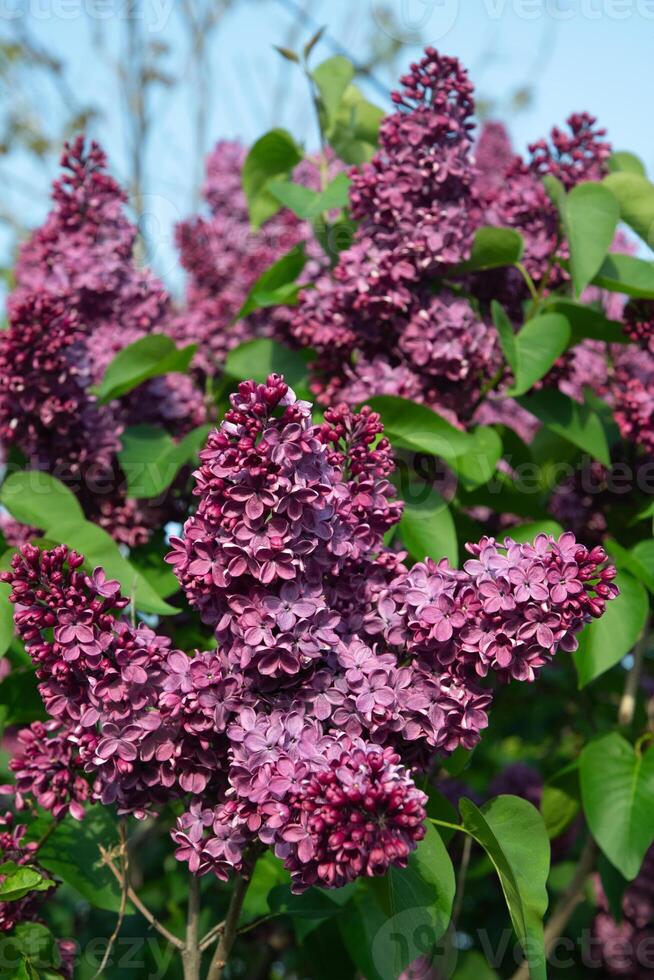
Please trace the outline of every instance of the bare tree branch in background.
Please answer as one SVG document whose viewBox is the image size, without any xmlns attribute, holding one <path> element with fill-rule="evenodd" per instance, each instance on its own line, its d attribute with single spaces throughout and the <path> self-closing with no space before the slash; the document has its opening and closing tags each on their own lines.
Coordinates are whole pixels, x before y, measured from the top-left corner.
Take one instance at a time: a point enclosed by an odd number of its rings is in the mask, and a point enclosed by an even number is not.
<svg viewBox="0 0 654 980">
<path fill-rule="evenodd" d="M 217 28 L 225 15 L 235 4 L 236 0 L 181 0 L 179 11 L 183 23 L 188 33 L 189 45 L 189 64 L 193 80 L 192 91 L 193 104 L 192 109 L 193 120 L 192 209 L 196 211 L 200 200 L 200 190 L 203 177 L 204 159 L 208 149 L 208 123 L 211 92 L 211 56 L 210 43 Z"/>
</svg>

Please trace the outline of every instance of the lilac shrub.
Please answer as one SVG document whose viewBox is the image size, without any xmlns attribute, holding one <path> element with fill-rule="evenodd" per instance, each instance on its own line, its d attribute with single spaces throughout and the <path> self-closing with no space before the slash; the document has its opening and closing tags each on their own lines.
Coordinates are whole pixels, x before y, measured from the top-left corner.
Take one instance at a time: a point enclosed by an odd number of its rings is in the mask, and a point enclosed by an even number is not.
<svg viewBox="0 0 654 980">
<path fill-rule="evenodd" d="M 265 385 L 242 382 L 221 425 L 208 439 L 196 477 L 197 511 L 187 522 L 169 557 L 189 600 L 216 634 L 216 650 L 187 655 L 143 623 L 134 626 L 123 617 L 127 600 L 99 569 L 91 577 L 82 570 L 82 558 L 62 546 L 46 551 L 25 544 L 2 579 L 11 584 L 17 630 L 36 666 L 41 697 L 52 722 L 30 728 L 12 765 L 18 774 L 20 797 L 32 796 L 54 813 L 77 812 L 87 796 L 141 817 L 168 800 L 183 798 L 188 805 L 173 834 L 179 856 L 196 874 L 246 872 L 258 848 L 271 847 L 289 870 L 297 891 L 317 883 L 334 888 L 363 875 L 381 874 L 392 864 L 402 867 L 424 832 L 426 798 L 414 781 L 435 754 L 475 746 L 486 723 L 493 690 L 483 679 L 532 681 L 558 650 L 575 650 L 578 630 L 600 616 L 617 591 L 602 547 L 587 551 L 567 532 L 557 541 L 543 533 L 531 545 L 486 538 L 472 546 L 462 572 L 428 559 L 408 569 L 401 554 L 383 547 L 383 535 L 402 515 L 389 480 L 394 464 L 377 415 L 365 408 L 358 414 L 343 406 L 326 412 L 324 424 L 312 424 L 310 404 L 298 400 L 281 377 L 271 375 Z"/>
</svg>

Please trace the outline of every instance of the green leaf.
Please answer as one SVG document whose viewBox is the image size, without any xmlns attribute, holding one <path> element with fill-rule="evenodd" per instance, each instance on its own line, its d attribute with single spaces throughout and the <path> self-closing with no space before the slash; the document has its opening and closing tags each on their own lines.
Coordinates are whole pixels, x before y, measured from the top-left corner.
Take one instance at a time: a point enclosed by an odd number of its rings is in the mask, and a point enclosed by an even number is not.
<svg viewBox="0 0 654 980">
<path fill-rule="evenodd" d="M 344 57 L 338 55 L 328 59 L 322 63 L 311 73 L 318 90 L 321 104 L 325 116 L 323 124 L 325 131 L 329 129 L 335 121 L 344 96 L 355 75 L 355 69 L 352 63 Z"/>
<path fill-rule="evenodd" d="M 568 193 L 562 213 L 562 220 L 568 242 L 570 254 L 569 265 L 576 296 L 579 296 L 598 271 L 613 241 L 620 215 L 618 201 L 608 188 L 597 182 L 581 182 Z"/>
<path fill-rule="evenodd" d="M 225 364 L 225 372 L 238 381 L 251 379 L 259 383 L 265 383 L 271 373 L 279 373 L 301 398 L 308 394 L 307 361 L 311 355 L 306 352 L 292 351 L 276 341 L 265 338 L 259 338 L 242 344 L 230 351 Z"/>
<path fill-rule="evenodd" d="M 654 263 L 628 255 L 612 253 L 607 256 L 593 280 L 593 284 L 609 291 L 625 294 L 632 297 L 649 299 L 654 298 Z"/>
<path fill-rule="evenodd" d="M 627 880 L 631 881 L 637 876 L 646 853 L 654 839 L 654 745 L 642 753 L 636 751 L 618 732 L 611 732 L 598 738 L 587 745 L 582 752 L 580 760 L 581 789 L 584 812 L 593 836 L 606 856 Z"/>
<path fill-rule="evenodd" d="M 458 563 L 458 548 L 456 530 L 450 510 L 440 494 L 425 483 L 411 483 L 404 495 L 404 509 L 399 528 L 404 546 L 416 561 L 422 561 L 427 555 L 438 562 L 445 556 L 455 568 Z"/>
<path fill-rule="evenodd" d="M 61 975 L 54 971 L 60 964 L 60 955 L 57 941 L 48 928 L 40 922 L 23 922 L 18 925 L 10 935 L 3 938 L 2 961 L 0 965 L 0 976 L 18 980 L 25 978 L 29 980 L 50 980 Z M 20 967 L 15 966 L 20 962 Z M 9 969 L 5 972 L 7 965 Z"/>
<path fill-rule="evenodd" d="M 641 633 L 646 621 L 649 605 L 647 594 L 642 584 L 625 572 L 617 574 L 616 583 L 620 590 L 620 595 L 607 603 L 606 610 L 601 619 L 594 621 L 582 631 L 579 637 L 579 648 L 573 653 L 580 689 L 617 664 L 633 648 Z"/>
<path fill-rule="evenodd" d="M 129 561 L 148 582 L 161 598 L 166 599 L 180 590 L 180 584 L 170 565 L 165 563 L 164 558 L 170 549 L 166 542 L 163 530 L 161 529 L 149 538 L 147 543 L 130 551 Z"/>
<path fill-rule="evenodd" d="M 6 862 L 0 866 L 0 874 L 4 878 L 0 885 L 0 902 L 10 902 L 19 900 L 29 893 L 46 891 L 55 886 L 55 882 L 46 878 L 35 868 L 25 865 L 19 866 L 12 862 Z"/>
<path fill-rule="evenodd" d="M 197 458 L 198 452 L 204 444 L 212 426 L 208 425 L 201 426 L 193 430 L 179 442 L 175 442 L 167 432 L 154 426 L 147 425 L 129 426 L 121 436 L 122 448 L 118 455 L 121 468 L 127 479 L 128 487 L 128 496 L 135 499 L 147 499 L 161 496 L 174 480 L 182 466 Z"/>
<path fill-rule="evenodd" d="M 544 822 L 550 839 L 554 839 L 564 832 L 577 815 L 580 809 L 579 767 L 577 761 L 565 767 L 548 780 L 544 785 L 541 800 L 540 807 Z"/>
<path fill-rule="evenodd" d="M 91 571 L 97 567 L 102 567 L 109 578 L 116 579 L 120 582 L 122 593 L 133 600 L 135 607 L 143 611 L 163 616 L 178 613 L 177 609 L 164 601 L 156 592 L 149 583 L 121 553 L 116 543 L 104 529 L 89 522 L 81 521 L 73 523 L 58 525 L 46 529 L 48 538 L 58 543 L 65 544 L 84 556 L 87 568 Z"/>
<path fill-rule="evenodd" d="M 241 319 L 258 309 L 276 305 L 283 305 L 296 302 L 300 287 L 296 282 L 306 263 L 306 256 L 303 242 L 293 248 L 262 274 L 252 288 L 235 319 Z M 288 285 L 293 284 L 293 289 L 289 294 Z"/>
<path fill-rule="evenodd" d="M 551 535 L 556 538 L 563 533 L 563 528 L 558 522 L 551 520 L 545 520 L 541 521 L 528 523 L 507 529 L 506 535 L 519 543 L 527 543 L 533 541 L 537 535 L 542 534 Z"/>
<path fill-rule="evenodd" d="M 289 180 L 273 180 L 268 185 L 268 189 L 275 199 L 279 201 L 282 206 L 290 210 L 303 220 L 308 219 L 312 213 L 316 201 L 320 196 L 318 192 L 307 187 Z"/>
<path fill-rule="evenodd" d="M 280 859 L 276 858 L 272 852 L 267 851 L 257 860 L 244 901 L 239 920 L 240 926 L 264 916 L 273 911 L 269 900 L 275 887 L 289 883 L 289 875 Z"/>
<path fill-rule="evenodd" d="M 597 310 L 589 306 L 569 300 L 555 297 L 546 303 L 545 312 L 559 313 L 566 317 L 570 325 L 572 344 L 576 344 L 585 339 L 592 339 L 611 343 L 626 344 L 630 342 L 624 331 L 623 326 L 620 322 L 610 320 Z"/>
<path fill-rule="evenodd" d="M 488 426 L 478 426 L 469 434 L 471 442 L 467 450 L 448 461 L 457 472 L 466 489 L 471 490 L 488 482 L 494 474 L 503 450 L 502 440 L 496 428 Z"/>
<path fill-rule="evenodd" d="M 615 196 L 619 202 L 621 219 L 627 224 L 651 247 L 653 243 L 654 221 L 654 185 L 645 177 L 633 172 L 620 171 L 612 173 L 605 177 L 603 183 Z"/>
<path fill-rule="evenodd" d="M 515 337 L 514 344 L 515 368 L 514 367 L 515 382 L 512 388 L 506 393 L 510 396 L 518 396 L 524 394 L 549 371 L 555 362 L 568 347 L 571 335 L 570 326 L 566 318 L 558 313 L 546 313 L 527 322 Z"/>
<path fill-rule="evenodd" d="M 585 404 L 580 404 L 557 390 L 549 389 L 535 392 L 517 399 L 519 404 L 542 421 L 545 426 L 553 432 L 595 458 L 607 467 L 611 466 L 609 449 L 605 432 L 600 419 L 597 414 Z"/>
<path fill-rule="evenodd" d="M 474 443 L 468 434 L 457 429 L 430 409 L 406 399 L 395 396 L 376 396 L 367 401 L 373 410 L 381 415 L 386 435 L 398 447 L 439 456 L 450 460 L 462 455 L 474 448 Z"/>
<path fill-rule="evenodd" d="M 251 224 L 257 229 L 280 209 L 280 202 L 269 192 L 268 183 L 274 178 L 288 175 L 302 159 L 303 155 L 292 136 L 285 129 L 274 129 L 263 135 L 252 147 L 245 161 L 242 172 L 242 186 L 247 200 Z"/>
<path fill-rule="evenodd" d="M 53 476 L 34 470 L 13 472 L 4 482 L 0 490 L 0 502 L 17 520 L 43 529 L 51 523 L 64 522 L 84 519 L 83 511 L 75 495 L 61 482 Z"/>
<path fill-rule="evenodd" d="M 330 144 L 340 159 L 349 164 L 357 166 L 371 159 L 376 150 L 380 123 L 385 116 L 385 112 L 367 100 L 355 85 L 350 85 L 345 91 L 335 119 L 329 130 L 328 137 Z"/>
<path fill-rule="evenodd" d="M 469 259 L 455 267 L 453 271 L 457 274 L 486 270 L 515 264 L 521 259 L 524 251 L 524 241 L 521 235 L 513 229 L 490 226 L 486 226 L 476 230 Z"/>
<path fill-rule="evenodd" d="M 26 725 L 38 720 L 46 720 L 47 716 L 42 700 L 38 692 L 37 682 L 35 672 L 31 667 L 14 669 L 0 684 L 0 703 L 4 710 L 2 721 L 4 725 Z"/>
<path fill-rule="evenodd" d="M 98 399 L 104 404 L 125 394 L 149 379 L 171 373 L 186 373 L 197 347 L 194 343 L 179 350 L 169 336 L 161 334 L 150 334 L 121 349 L 109 364 L 97 389 Z"/>
<path fill-rule="evenodd" d="M 428 824 L 425 837 L 411 855 L 407 869 L 391 866 L 384 878 L 374 879 L 369 883 L 383 914 L 383 924 L 374 937 L 370 952 L 378 976 L 385 980 L 393 980 L 414 961 L 439 942 L 449 925 L 456 886 L 452 863 L 441 837 L 432 826 Z"/>
<path fill-rule="evenodd" d="M 531 980 L 546 980 L 547 975 L 542 921 L 548 905 L 546 884 L 549 871 L 550 847 L 545 825 L 539 811 L 525 800 L 511 796 L 500 796 L 478 809 L 472 802 L 464 798 L 459 804 L 464 827 L 485 850 L 491 860 L 500 879 L 514 929 L 529 962 Z"/>
<path fill-rule="evenodd" d="M 99 804 L 87 809 L 83 821 L 76 821 L 70 816 L 61 821 L 39 850 L 39 864 L 72 887 L 93 906 L 113 912 L 119 911 L 121 898 L 120 887 L 111 871 L 102 862 L 99 845 L 109 850 L 119 842 L 115 820 L 109 808 Z"/>
<path fill-rule="evenodd" d="M 646 587 L 650 593 L 654 595 L 654 572 L 648 563 L 641 560 L 634 550 L 625 548 L 612 538 L 608 537 L 603 544 L 614 560 L 618 569 L 628 572 Z"/>
<path fill-rule="evenodd" d="M 499 980 L 499 976 L 488 963 L 485 957 L 479 952 L 473 950 L 464 954 L 460 959 L 456 971 L 453 976 L 452 980 Z"/>
<path fill-rule="evenodd" d="M 496 300 L 492 300 L 491 305 L 492 316 L 494 324 L 498 332 L 500 343 L 505 359 L 515 376 L 518 368 L 518 355 L 516 341 L 516 335 L 513 326 L 504 309 Z"/>
<path fill-rule="evenodd" d="M 608 168 L 611 173 L 622 172 L 636 174 L 646 178 L 646 170 L 644 165 L 640 159 L 635 154 L 625 151 L 617 151 L 608 159 Z"/>
</svg>

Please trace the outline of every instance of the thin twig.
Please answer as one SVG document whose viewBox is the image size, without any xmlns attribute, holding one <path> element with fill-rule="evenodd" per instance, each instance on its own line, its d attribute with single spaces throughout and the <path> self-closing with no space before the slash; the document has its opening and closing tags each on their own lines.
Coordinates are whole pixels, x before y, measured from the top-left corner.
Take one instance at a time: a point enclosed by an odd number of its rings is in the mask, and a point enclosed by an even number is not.
<svg viewBox="0 0 654 980">
<path fill-rule="evenodd" d="M 247 879 L 239 875 L 235 878 L 234 888 L 220 940 L 210 965 L 206 980 L 221 980 L 225 966 L 236 936 L 238 922 L 249 883 Z"/>
<path fill-rule="evenodd" d="M 215 942 L 224 929 L 225 922 L 222 921 L 212 927 L 205 935 L 199 943 L 199 947 L 201 951 L 204 951 Z"/>
<path fill-rule="evenodd" d="M 582 899 L 587 878 L 594 868 L 597 854 L 597 847 L 593 839 L 589 837 L 585 844 L 572 880 L 567 888 L 562 894 L 551 915 L 544 931 L 544 947 L 546 957 L 551 952 L 569 921 L 578 904 Z M 511 980 L 528 980 L 530 973 L 526 960 L 512 976 Z"/>
<path fill-rule="evenodd" d="M 467 873 L 470 861 L 473 838 L 467 835 L 464 840 L 461 861 L 457 875 L 456 888 L 456 896 L 451 918 L 452 928 L 455 929 L 461 912 L 465 891 L 465 886 Z"/>
<path fill-rule="evenodd" d="M 642 633 L 634 649 L 633 658 L 633 663 L 627 675 L 623 694 L 620 703 L 618 713 L 618 721 L 620 725 L 629 725 L 633 722 L 644 659 L 648 644 L 649 636 L 648 623 L 646 623 Z"/>
<path fill-rule="evenodd" d="M 122 877 L 121 894 L 121 900 L 116 924 L 109 940 L 101 962 L 92 980 L 96 980 L 101 977 L 109 960 L 111 953 L 119 934 L 124 920 L 128 895 L 128 884 L 127 886 L 129 866 L 124 822 L 121 821 L 119 829 L 120 839 L 120 856 L 122 868 L 121 873 Z M 100 848 L 102 854 L 104 849 Z"/>
<path fill-rule="evenodd" d="M 182 951 L 185 947 L 185 943 L 172 933 L 158 921 L 151 911 L 146 907 L 132 888 L 128 885 L 127 890 L 127 895 L 130 901 L 154 929 L 176 948 Z M 103 862 L 111 871 L 122 886 L 123 880 L 120 872 L 114 865 L 110 854 L 101 848 L 103 858 Z"/>
</svg>

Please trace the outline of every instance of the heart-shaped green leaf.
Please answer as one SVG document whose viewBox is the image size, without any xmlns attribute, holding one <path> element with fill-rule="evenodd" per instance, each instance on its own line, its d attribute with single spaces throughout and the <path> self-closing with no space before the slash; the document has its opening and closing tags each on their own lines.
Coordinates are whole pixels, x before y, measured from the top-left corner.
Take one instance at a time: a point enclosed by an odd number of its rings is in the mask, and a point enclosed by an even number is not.
<svg viewBox="0 0 654 980">
<path fill-rule="evenodd" d="M 645 752 L 636 751 L 619 733 L 612 732 L 598 738 L 584 748 L 580 761 L 581 788 L 584 811 L 594 838 L 606 856 L 627 880 L 633 880 L 640 870 L 645 854 L 654 840 L 654 746 L 650 746 Z"/>
<path fill-rule="evenodd" d="M 642 584 L 626 572 L 619 572 L 616 582 L 620 590 L 620 595 L 608 603 L 604 615 L 587 626 L 579 636 L 579 647 L 573 654 L 580 689 L 587 686 L 590 682 L 617 664 L 635 645 L 644 627 L 648 612 L 649 603 L 646 591 Z"/>
</svg>

